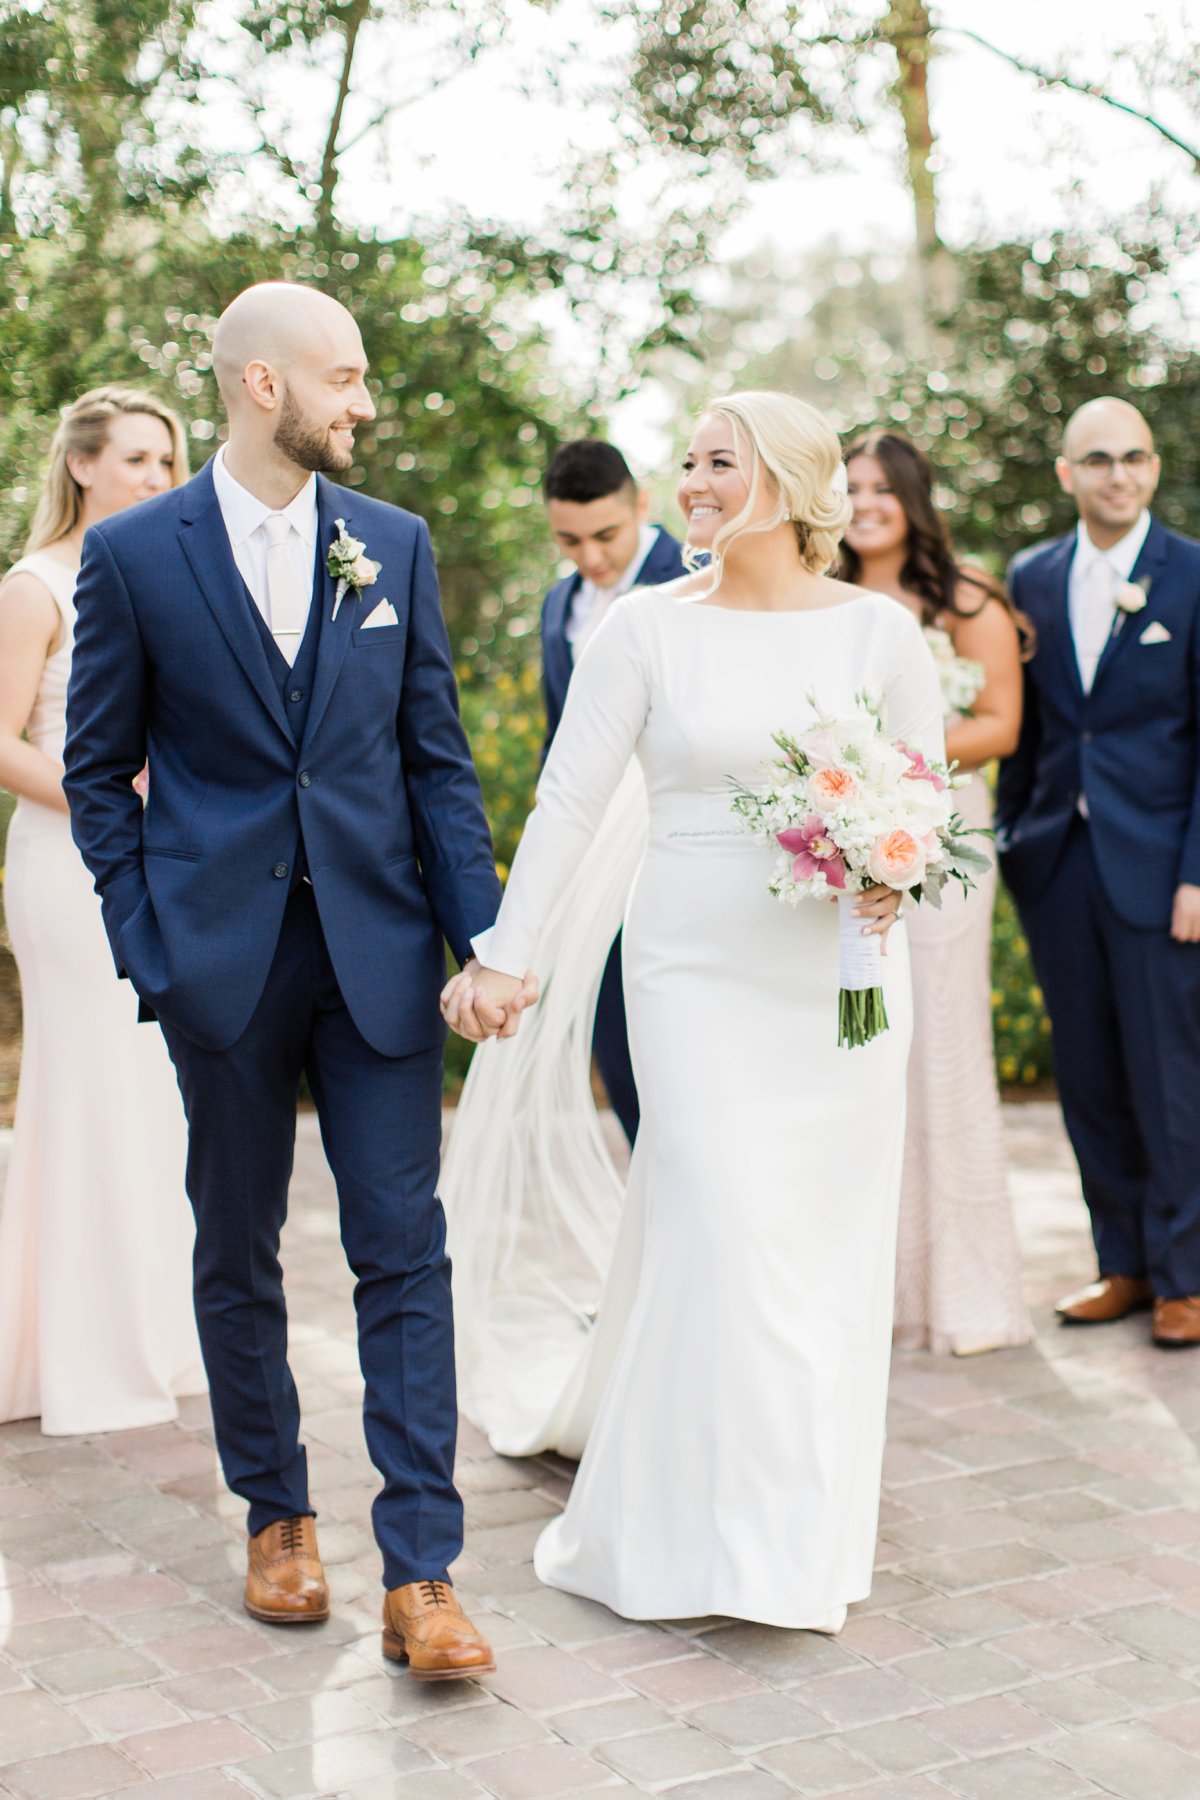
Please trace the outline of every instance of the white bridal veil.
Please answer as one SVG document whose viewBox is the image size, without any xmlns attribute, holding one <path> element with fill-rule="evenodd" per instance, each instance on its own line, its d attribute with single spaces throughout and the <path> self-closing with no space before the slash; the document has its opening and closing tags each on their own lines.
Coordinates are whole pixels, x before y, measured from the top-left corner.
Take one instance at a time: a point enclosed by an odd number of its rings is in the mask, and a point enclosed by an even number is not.
<svg viewBox="0 0 1200 1800">
<path fill-rule="evenodd" d="M 541 933 L 533 966 L 542 984 L 541 997 L 511 1040 L 484 1042 L 475 1052 L 449 1139 L 441 1180 L 454 1273 L 459 1388 L 462 1407 L 500 1453 L 520 1456 L 551 1448 L 579 1456 L 602 1381 L 602 1370 L 589 1377 L 600 1296 L 612 1264 L 626 1191 L 605 1145 L 590 1086 L 591 1038 L 599 985 L 646 842 L 647 802 L 640 766 L 632 761 L 598 832 Z M 636 1264 L 640 1230 L 634 1220 L 623 1233 Z M 616 1327 L 624 1306 L 605 1304 L 605 1322 Z M 617 1258 L 628 1278 L 629 1257 Z"/>
</svg>

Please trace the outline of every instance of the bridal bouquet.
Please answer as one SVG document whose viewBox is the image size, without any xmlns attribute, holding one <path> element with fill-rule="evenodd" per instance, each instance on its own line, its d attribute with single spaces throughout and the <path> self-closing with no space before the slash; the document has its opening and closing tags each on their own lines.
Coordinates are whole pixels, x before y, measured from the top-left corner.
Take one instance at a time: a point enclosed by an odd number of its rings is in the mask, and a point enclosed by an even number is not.
<svg viewBox="0 0 1200 1800">
<path fill-rule="evenodd" d="M 925 626 L 923 633 L 934 659 L 942 694 L 944 715 L 968 713 L 985 684 L 986 677 L 983 663 L 957 655 L 951 634 L 938 626 Z"/>
<path fill-rule="evenodd" d="M 822 716 L 798 739 L 777 732 L 772 739 L 782 754 L 769 764 L 770 783 L 758 792 L 738 786 L 731 807 L 748 833 L 779 852 L 767 888 L 782 903 L 793 906 L 810 897 L 838 896 L 840 979 L 838 1043 L 853 1049 L 888 1029 L 881 979 L 879 936 L 864 936 L 853 912 L 855 896 L 878 882 L 940 907 L 942 887 L 955 878 L 967 889 L 991 864 L 988 856 L 965 840 L 974 835 L 952 811 L 953 777 L 943 764 L 930 764 L 920 752 L 885 736 L 877 707 L 865 693 L 856 697 L 857 712 L 847 717 Z"/>
</svg>

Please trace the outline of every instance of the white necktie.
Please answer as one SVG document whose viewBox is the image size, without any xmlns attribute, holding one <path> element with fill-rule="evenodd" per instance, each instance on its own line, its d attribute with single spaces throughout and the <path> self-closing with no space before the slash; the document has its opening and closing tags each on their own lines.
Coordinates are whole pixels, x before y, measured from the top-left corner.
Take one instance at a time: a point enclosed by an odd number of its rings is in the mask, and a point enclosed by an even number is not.
<svg viewBox="0 0 1200 1800">
<path fill-rule="evenodd" d="M 291 522 L 283 514 L 271 514 L 263 521 L 267 539 L 267 581 L 270 627 L 274 640 L 290 666 L 294 664 L 306 624 L 310 598 L 297 579 L 290 551 Z"/>
<path fill-rule="evenodd" d="M 1098 663 L 1111 633 L 1115 611 L 1114 598 L 1117 584 L 1115 571 L 1103 556 L 1096 556 L 1081 577 L 1080 602 L 1075 632 L 1077 659 L 1084 693 L 1090 692 Z"/>
</svg>

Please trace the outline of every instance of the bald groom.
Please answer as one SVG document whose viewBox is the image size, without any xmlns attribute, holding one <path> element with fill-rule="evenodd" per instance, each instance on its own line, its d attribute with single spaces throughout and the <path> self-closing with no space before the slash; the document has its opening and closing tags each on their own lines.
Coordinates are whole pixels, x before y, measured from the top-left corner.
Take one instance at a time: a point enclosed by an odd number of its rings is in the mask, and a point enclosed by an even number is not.
<svg viewBox="0 0 1200 1800">
<path fill-rule="evenodd" d="M 1027 667 L 1023 732 L 1017 752 L 1000 767 L 996 820 L 1003 872 L 1016 899 L 1053 1025 L 1058 1088 L 1093 1227 L 1099 1278 L 1059 1303 L 1064 1324 L 1098 1325 L 1152 1305 L 1154 1342 L 1167 1349 L 1200 1344 L 1200 545 L 1165 529 L 1149 512 L 1160 470 L 1148 422 L 1130 403 L 1106 397 L 1081 407 L 1068 422 L 1056 468 L 1059 482 L 1076 503 L 1080 523 L 1069 535 L 1018 556 L 1010 572 L 1011 595 L 1037 628 L 1037 651 Z"/>
<path fill-rule="evenodd" d="M 195 1299 L 221 1462 L 230 1487 L 249 1504 L 246 1610 L 270 1624 L 318 1624 L 330 1611 L 308 1484 L 278 1253 L 293 1157 L 298 1082 L 307 1074 L 338 1194 L 342 1240 L 354 1273 L 367 1446 L 383 1482 L 372 1513 L 384 1567 L 384 1653 L 429 1680 L 471 1675 L 494 1665 L 490 1649 L 459 1608 L 448 1572 L 462 1545 L 462 1507 L 453 1482 L 456 1413 L 449 1267 L 437 1183 L 440 1143 L 444 940 L 466 962 L 472 937 L 492 923 L 500 900 L 490 837 L 462 726 L 428 534 L 421 519 L 329 481 L 351 467 L 356 427 L 374 416 L 360 331 L 343 306 L 313 290 L 272 282 L 239 295 L 217 324 L 213 359 L 229 424 L 227 443 L 188 485 L 89 531 L 79 580 L 65 781 L 76 841 L 94 877 L 118 970 L 162 1029 L 176 1068 L 189 1122 L 188 1190 L 196 1215 Z M 148 757 L 151 781 L 145 813 L 131 782 Z"/>
</svg>

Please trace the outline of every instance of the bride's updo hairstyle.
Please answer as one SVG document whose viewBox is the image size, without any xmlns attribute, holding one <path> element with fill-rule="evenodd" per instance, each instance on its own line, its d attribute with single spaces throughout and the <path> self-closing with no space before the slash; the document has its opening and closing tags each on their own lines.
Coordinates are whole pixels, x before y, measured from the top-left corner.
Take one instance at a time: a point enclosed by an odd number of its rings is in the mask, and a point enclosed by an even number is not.
<svg viewBox="0 0 1200 1800">
<path fill-rule="evenodd" d="M 794 530 L 802 563 L 813 574 L 823 574 L 836 562 L 840 540 L 852 516 L 839 438 L 822 414 L 810 404 L 781 392 L 746 390 L 711 402 L 702 416 L 727 420 L 733 430 L 738 454 L 748 463 L 749 493 L 744 510 L 717 533 L 711 546 L 714 569 L 732 541 L 749 530 L 763 532 L 788 521 Z M 777 510 L 756 525 L 750 525 L 764 477 L 778 498 Z"/>
<path fill-rule="evenodd" d="M 69 458 L 97 456 L 106 446 L 113 420 L 122 414 L 144 414 L 163 422 L 171 438 L 173 453 L 172 486 L 179 486 L 188 479 L 188 451 L 184 426 L 179 416 L 151 393 L 138 389 L 110 385 L 91 390 L 63 409 L 52 441 L 40 496 L 25 549 L 28 555 L 64 537 L 76 526 L 83 512 L 83 490 L 70 470 Z"/>
</svg>

